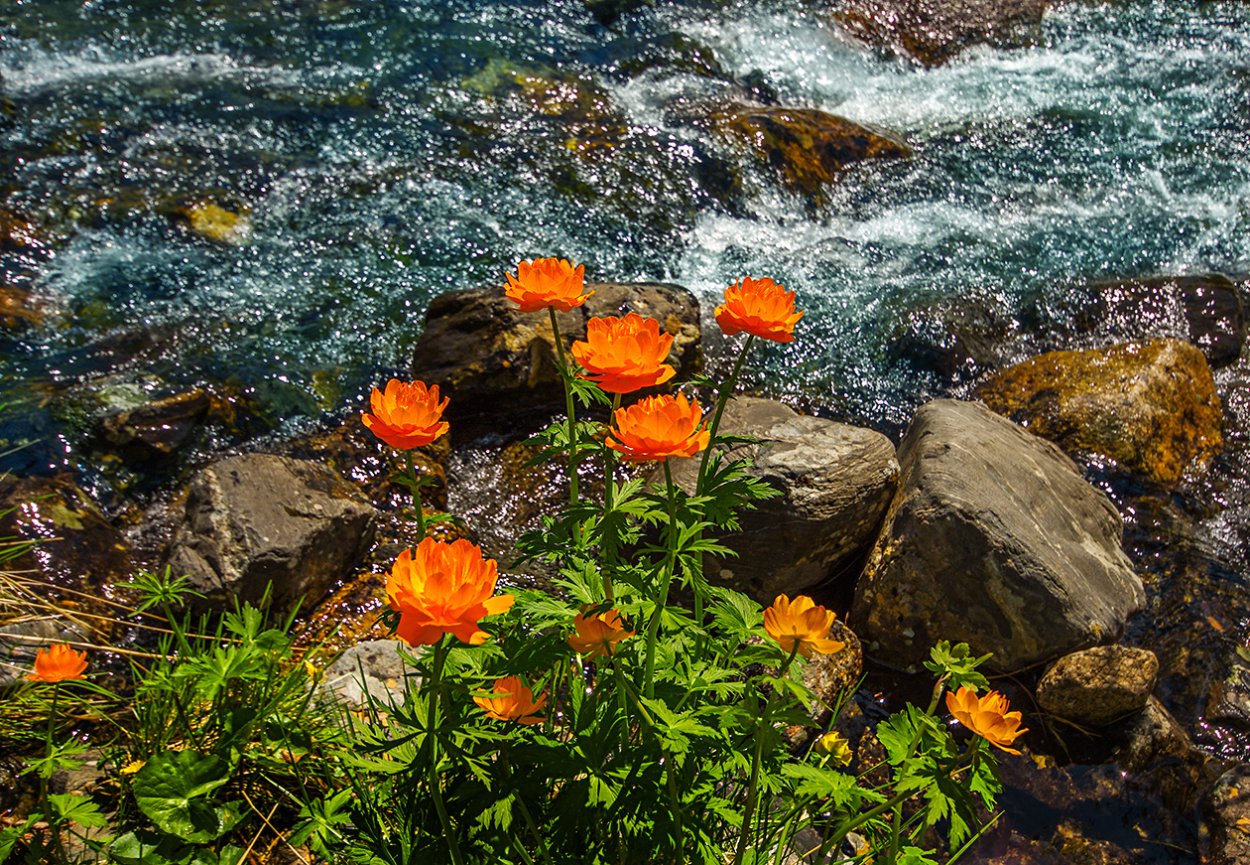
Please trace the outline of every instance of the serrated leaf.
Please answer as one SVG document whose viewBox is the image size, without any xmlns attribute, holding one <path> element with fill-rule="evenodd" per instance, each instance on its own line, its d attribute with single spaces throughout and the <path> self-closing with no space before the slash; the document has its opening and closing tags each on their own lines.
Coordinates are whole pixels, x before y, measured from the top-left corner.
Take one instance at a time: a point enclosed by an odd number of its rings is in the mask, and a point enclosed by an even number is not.
<svg viewBox="0 0 1250 865">
<path fill-rule="evenodd" d="M 105 828 L 109 825 L 106 817 L 95 802 L 85 796 L 66 793 L 48 795 L 48 802 L 62 819 L 71 821 L 85 827 Z"/>
</svg>

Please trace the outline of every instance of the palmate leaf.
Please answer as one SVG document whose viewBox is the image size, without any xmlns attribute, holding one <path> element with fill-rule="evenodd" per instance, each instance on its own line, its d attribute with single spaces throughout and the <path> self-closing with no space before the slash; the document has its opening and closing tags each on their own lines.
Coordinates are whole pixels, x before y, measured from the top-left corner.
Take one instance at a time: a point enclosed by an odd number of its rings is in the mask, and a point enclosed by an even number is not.
<svg viewBox="0 0 1250 865">
<path fill-rule="evenodd" d="M 109 826 L 107 818 L 93 800 L 84 796 L 66 793 L 67 794 L 51 794 L 47 797 L 50 805 L 61 819 L 71 821 L 85 827 L 102 828 Z"/>
<path fill-rule="evenodd" d="M 241 819 L 242 811 L 237 803 L 219 805 L 212 801 L 211 794 L 229 781 L 233 768 L 218 755 L 205 755 L 191 750 L 179 751 L 167 750 L 151 758 L 135 776 L 132 789 L 139 809 L 162 831 L 193 843 L 205 843 L 221 836 L 234 827 Z"/>
</svg>

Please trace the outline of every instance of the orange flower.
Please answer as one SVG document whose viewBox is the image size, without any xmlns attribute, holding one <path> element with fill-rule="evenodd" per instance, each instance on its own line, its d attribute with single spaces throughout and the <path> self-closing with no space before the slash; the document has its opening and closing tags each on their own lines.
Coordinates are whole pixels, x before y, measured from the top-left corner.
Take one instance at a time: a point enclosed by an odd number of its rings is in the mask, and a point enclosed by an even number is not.
<svg viewBox="0 0 1250 865">
<path fill-rule="evenodd" d="M 505 274 L 507 282 L 505 293 L 507 298 L 517 303 L 521 312 L 535 312 L 549 307 L 561 311 L 568 311 L 583 304 L 594 292 L 584 293 L 584 265 L 579 265 L 575 268 L 570 261 L 553 258 L 539 258 L 531 262 L 523 261 L 518 264 L 516 278 L 511 274 Z"/>
<path fill-rule="evenodd" d="M 474 696 L 474 702 L 485 711 L 489 718 L 502 721 L 514 721 L 529 725 L 541 723 L 546 719 L 533 714 L 542 709 L 547 699 L 546 695 L 540 696 L 538 700 L 534 701 L 531 689 L 523 685 L 519 677 L 511 676 L 496 679 L 492 696 Z"/>
<path fill-rule="evenodd" d="M 371 398 L 372 414 L 362 413 L 361 422 L 379 438 L 396 449 L 406 450 L 430 444 L 449 430 L 449 424 L 440 418 L 449 401 L 446 397 L 440 403 L 438 385 L 429 387 L 421 381 L 405 383 L 397 379 L 390 379 L 384 393 L 373 387 Z"/>
<path fill-rule="evenodd" d="M 1017 755 L 1021 752 L 1009 746 L 1028 728 L 1021 729 L 1022 714 L 1018 711 L 1008 711 L 1009 705 L 1007 698 L 997 691 L 990 691 L 982 697 L 978 697 L 973 689 L 963 685 L 955 692 L 947 692 L 946 697 L 947 708 L 960 723 L 1002 750 Z"/>
<path fill-rule="evenodd" d="M 702 412 L 697 402 L 690 402 L 681 394 L 648 397 L 631 406 L 617 410 L 614 414 L 615 427 L 608 434 L 607 445 L 621 454 L 623 459 L 630 462 L 663 461 L 671 457 L 691 457 L 708 446 L 710 432 L 701 426 Z"/>
<path fill-rule="evenodd" d="M 791 342 L 793 338 L 793 328 L 804 313 L 794 311 L 795 293 L 787 291 L 770 278 L 753 279 L 745 276 L 740 282 L 725 289 L 725 303 L 716 307 L 714 311 L 716 321 L 726 335 L 734 335 L 743 331 L 763 339 L 779 342 Z"/>
<path fill-rule="evenodd" d="M 39 649 L 36 654 L 32 673 L 27 675 L 27 680 L 42 682 L 53 683 L 69 680 L 84 679 L 83 674 L 87 666 L 86 651 L 76 652 L 67 644 L 56 644 L 44 649 Z"/>
<path fill-rule="evenodd" d="M 614 609 L 587 616 L 585 607 L 574 619 L 575 633 L 568 636 L 568 644 L 578 653 L 589 657 L 610 656 L 615 652 L 617 644 L 626 638 L 634 636 L 634 632 L 626 630 L 618 611 Z"/>
<path fill-rule="evenodd" d="M 431 645 L 438 642 L 444 634 L 451 633 L 463 642 L 475 645 L 485 642 L 490 635 L 478 628 L 479 619 L 507 611 L 513 605 L 514 597 L 509 594 L 494 596 L 497 579 L 497 563 L 483 557 L 479 548 L 463 538 L 449 544 L 427 537 L 416 546 L 415 554 L 408 550 L 401 552 L 387 577 L 387 595 L 391 608 L 401 613 L 397 635 L 411 645 Z"/>
<path fill-rule="evenodd" d="M 809 596 L 799 595 L 792 602 L 785 593 L 777 596 L 772 606 L 764 610 L 764 625 L 767 634 L 778 643 L 785 652 L 793 652 L 797 646 L 798 653 L 809 659 L 814 651 L 821 654 L 836 653 L 845 647 L 845 643 L 828 638 L 836 614 L 816 604 Z"/>
<path fill-rule="evenodd" d="M 588 320 L 586 340 L 573 342 L 572 355 L 589 373 L 583 377 L 596 382 L 605 392 L 623 394 L 663 383 L 675 375 L 675 368 L 665 363 L 674 338 L 669 334 L 660 335 L 658 321 L 632 312 L 624 317 L 595 317 Z"/>
</svg>

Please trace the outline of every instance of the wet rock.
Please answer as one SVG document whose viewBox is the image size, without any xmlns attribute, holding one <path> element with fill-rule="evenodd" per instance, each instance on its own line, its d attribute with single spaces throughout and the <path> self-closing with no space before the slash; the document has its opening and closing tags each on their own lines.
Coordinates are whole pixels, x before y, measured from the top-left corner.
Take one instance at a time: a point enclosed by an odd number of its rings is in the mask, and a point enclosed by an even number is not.
<svg viewBox="0 0 1250 865">
<path fill-rule="evenodd" d="M 103 613 L 92 602 L 92 598 L 119 599 L 117 583 L 127 580 L 132 570 L 131 548 L 123 533 L 111 523 L 93 497 L 74 483 L 68 474 L 49 477 L 0 477 L 0 512 L 0 536 L 36 542 L 29 551 L 6 564 L 7 568 L 47 587 L 47 599 L 56 599 L 68 609 L 81 608 Z"/>
<path fill-rule="evenodd" d="M 105 416 L 100 423 L 101 436 L 106 443 L 131 460 L 138 460 L 167 457 L 175 452 L 207 417 L 212 406 L 212 398 L 204 389 L 197 389 L 148 402 L 136 408 Z"/>
<path fill-rule="evenodd" d="M 31 325 L 40 325 L 48 314 L 45 305 L 34 299 L 30 292 L 17 287 L 0 285 L 0 326 L 7 330 L 16 331 Z"/>
<path fill-rule="evenodd" d="M 1194 750 L 1190 737 L 1179 723 L 1155 697 L 1149 697 L 1144 707 L 1138 712 L 1120 722 L 1111 733 L 1116 745 L 1114 756 L 1116 762 L 1129 771 L 1140 772 L 1162 761 L 1186 759 Z"/>
<path fill-rule="evenodd" d="M 1048 4 L 1047 0 L 840 0 L 833 14 L 834 19 L 852 35 L 873 47 L 903 54 L 929 67 L 941 65 L 972 45 L 985 44 L 1000 47 L 1013 47 L 1031 43 L 1039 36 L 1042 16 Z"/>
<path fill-rule="evenodd" d="M 1206 703 L 1205 719 L 1210 727 L 1225 727 L 1240 731 L 1242 735 L 1250 734 L 1250 650 L 1239 646 L 1237 651 L 1227 663 L 1227 673 L 1217 678 L 1211 686 Z"/>
<path fill-rule="evenodd" d="M 453 421 L 452 434 L 457 436 L 493 430 L 515 430 L 517 422 L 539 419 L 564 405 L 557 371 L 555 345 L 547 313 L 521 314 L 499 287 L 449 292 L 433 299 L 427 312 L 425 327 L 415 350 L 414 376 L 438 386 L 451 398 L 447 416 Z M 566 352 L 573 339 L 585 338 L 587 318 L 634 311 L 659 320 L 664 331 L 675 336 L 669 360 L 678 370 L 678 379 L 687 377 L 701 366 L 698 302 L 690 292 L 677 285 L 643 283 L 633 284 L 602 283 L 586 286 L 596 292 L 583 306 L 556 316 Z"/>
<path fill-rule="evenodd" d="M 1213 865 L 1244 865 L 1250 861 L 1250 764 L 1240 764 L 1229 770 L 1221 776 L 1204 800 L 1202 809 L 1208 832 L 1207 856 L 1202 860 Z"/>
<path fill-rule="evenodd" d="M 820 201 L 824 201 L 824 187 L 834 182 L 848 166 L 870 159 L 889 159 L 909 157 L 912 151 L 901 139 L 887 131 L 869 128 L 821 110 L 731 103 L 712 112 L 705 121 L 718 136 L 750 149 L 762 161 L 776 170 L 787 187 Z"/>
<path fill-rule="evenodd" d="M 211 202 L 199 202 L 182 207 L 178 212 L 185 220 L 191 231 L 209 240 L 226 245 L 241 245 L 247 241 L 251 232 L 250 219 L 245 211 L 237 212 L 231 211 Z"/>
<path fill-rule="evenodd" d="M 863 676 L 863 650 L 859 639 L 852 630 L 839 620 L 835 620 L 829 636 L 846 644 L 841 651 L 829 655 L 814 654 L 804 667 L 802 673 L 803 681 L 813 694 L 813 702 L 808 713 L 815 727 L 795 726 L 787 728 L 786 735 L 792 747 L 799 747 L 828 728 L 835 710 L 843 700 L 848 700 Z"/>
<path fill-rule="evenodd" d="M 323 691 L 342 700 L 350 706 L 359 707 L 366 704 L 366 695 L 381 704 L 402 703 L 405 691 L 404 677 L 414 673 L 400 655 L 400 651 L 411 654 L 417 651 L 400 640 L 388 639 L 374 639 L 354 645 L 347 649 L 324 670 L 320 686 Z M 420 683 L 419 678 L 413 682 L 414 690 Z"/>
<path fill-rule="evenodd" d="M 373 538 L 375 513 L 338 474 L 320 464 L 264 454 L 250 454 L 220 459 L 199 472 L 188 487 L 184 518 L 170 545 L 168 561 L 175 573 L 189 575 L 193 588 L 205 595 L 208 603 L 226 606 L 234 599 L 256 603 L 270 590 L 277 610 L 316 601 L 357 562 Z"/>
<path fill-rule="evenodd" d="M 1074 464 L 1058 448 L 973 403 L 939 399 L 919 408 L 899 448 L 900 484 L 856 591 L 849 623 L 864 640 L 869 653 L 887 663 L 907 665 L 922 661 L 937 640 L 967 641 L 976 653 L 993 652 L 988 668 L 1009 672 L 1114 638 L 1145 600 L 1142 584 L 1120 546 L 1121 520 L 1110 500 L 1083 480 Z"/>
<path fill-rule="evenodd" d="M 782 494 L 739 514 L 742 530 L 722 539 L 739 556 L 722 559 L 708 558 L 705 563 L 707 576 L 769 605 L 779 593 L 799 594 L 847 568 L 869 548 L 897 486 L 899 468 L 891 441 L 877 432 L 827 420 L 801 416 L 780 402 L 741 396 L 728 403 L 721 425 L 722 434 L 756 437 L 760 443 L 736 447 L 734 454 L 753 463 L 748 473 L 769 483 Z M 693 492 L 699 460 L 673 460 L 673 480 Z"/>
<path fill-rule="evenodd" d="M 24 253 L 35 252 L 46 249 L 49 243 L 36 226 L 11 211 L 0 208 L 0 251 L 4 251 Z"/>
<path fill-rule="evenodd" d="M 1176 339 L 1159 339 L 1144 343 L 1130 342 L 1096 350 L 1050 352 L 1025 361 L 994 376 L 977 390 L 977 395 L 995 411 L 1060 444 L 1069 454 L 1105 454 L 1124 468 L 1162 485 L 1176 485 L 1187 467 L 1210 459 L 1222 446 L 1222 408 L 1207 360 L 1196 347 Z"/>
<path fill-rule="evenodd" d="M 1240 357 L 1246 336 L 1246 323 L 1243 302 L 1236 283 L 1223 274 L 1179 276 L 1162 275 L 1093 283 L 1067 302 L 1076 307 L 1071 315 L 1074 334 L 1091 335 L 1105 343 L 1167 336 L 1184 339 L 1194 344 L 1203 352 L 1212 368 L 1219 368 L 1236 362 Z"/>
<path fill-rule="evenodd" d="M 1070 654 L 1060 659 L 1043 675 L 1037 687 L 1037 701 L 1047 712 L 1081 725 L 1103 726 L 1144 707 L 1155 685 L 1159 664 L 1154 653 L 1146 649 L 1112 645 L 1097 647 Z"/>
<path fill-rule="evenodd" d="M 931 371 L 946 379 L 972 377 L 982 371 L 1000 366 L 1007 356 L 1007 345 L 1017 326 L 999 301 L 987 297 L 965 298 L 956 302 L 941 301 L 911 309 L 903 316 L 890 340 L 889 349 L 892 357 L 917 369 Z"/>
</svg>

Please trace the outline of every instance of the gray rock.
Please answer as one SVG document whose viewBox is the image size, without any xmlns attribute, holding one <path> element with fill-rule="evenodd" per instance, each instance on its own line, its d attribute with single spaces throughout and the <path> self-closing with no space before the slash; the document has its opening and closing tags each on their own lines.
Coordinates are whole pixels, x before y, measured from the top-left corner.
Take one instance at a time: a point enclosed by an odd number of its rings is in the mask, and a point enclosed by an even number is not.
<svg viewBox="0 0 1250 865">
<path fill-rule="evenodd" d="M 1155 685 L 1159 667 L 1158 659 L 1151 650 L 1115 645 L 1108 645 L 1076 652 L 1059 659 L 1042 677 L 1037 687 L 1037 701 L 1047 712 L 1078 724 L 1103 726 L 1144 707 Z"/>
<path fill-rule="evenodd" d="M 189 575 L 193 588 L 207 596 L 208 603 L 225 604 L 233 598 L 256 603 L 270 588 L 277 610 L 315 601 L 360 558 L 372 540 L 376 512 L 338 474 L 320 464 L 264 454 L 250 454 L 222 459 L 199 472 L 189 485 L 184 518 L 170 545 L 168 561 L 175 573 Z"/>
<path fill-rule="evenodd" d="M 1216 865 L 1244 865 L 1250 861 L 1250 764 L 1239 764 L 1230 769 L 1219 778 L 1202 803 L 1202 810 L 1208 831 L 1208 842 L 1207 856 L 1201 861 Z"/>
<path fill-rule="evenodd" d="M 555 345 L 547 312 L 522 313 L 506 298 L 502 287 L 456 291 L 437 296 L 428 307 L 424 329 L 414 353 L 413 374 L 430 384 L 437 384 L 451 399 L 447 414 L 454 426 L 474 431 L 483 423 L 493 432 L 508 428 L 511 420 L 547 414 L 564 405 L 557 369 Z M 573 340 L 585 338 L 587 318 L 633 312 L 660 320 L 662 330 L 675 336 L 670 361 L 677 369 L 679 378 L 687 377 L 701 366 L 698 300 L 687 290 L 674 284 L 587 284 L 595 293 L 582 307 L 556 315 L 565 351 Z"/>
<path fill-rule="evenodd" d="M 1113 758 L 1122 767 L 1130 771 L 1140 772 L 1164 760 L 1185 760 L 1195 749 L 1189 736 L 1180 724 L 1155 697 L 1149 697 L 1142 710 L 1122 720 L 1111 732 L 1116 744 Z"/>
<path fill-rule="evenodd" d="M 402 703 L 405 691 L 404 678 L 412 672 L 398 652 L 417 654 L 420 650 L 408 646 L 401 640 L 380 639 L 362 642 L 347 649 L 324 670 L 321 688 L 354 707 L 363 706 L 366 702 L 365 694 L 381 704 Z M 419 680 L 413 683 L 414 688 L 419 685 Z"/>
<path fill-rule="evenodd" d="M 1109 499 L 1082 479 L 1073 462 L 1054 445 L 993 414 L 981 404 L 939 399 L 919 408 L 899 450 L 901 483 L 856 591 L 850 621 L 872 655 L 887 663 L 910 665 L 923 660 L 936 640 L 967 641 L 976 653 L 992 652 L 990 670 L 1012 671 L 1117 637 L 1128 617 L 1145 605 L 1144 589 L 1120 545 L 1121 520 Z"/>
<path fill-rule="evenodd" d="M 734 455 L 748 457 L 754 464 L 749 473 L 770 483 L 783 494 L 740 513 L 742 530 L 723 539 L 726 545 L 738 553 L 738 558 L 708 559 L 705 565 L 708 576 L 769 605 L 779 593 L 795 594 L 825 581 L 869 548 L 897 484 L 899 468 L 892 442 L 877 432 L 823 419 L 801 416 L 780 402 L 740 396 L 728 404 L 719 429 L 722 434 L 752 436 L 760 443 L 737 447 Z M 694 487 L 699 460 L 672 460 L 673 479 L 689 491 Z"/>
</svg>

